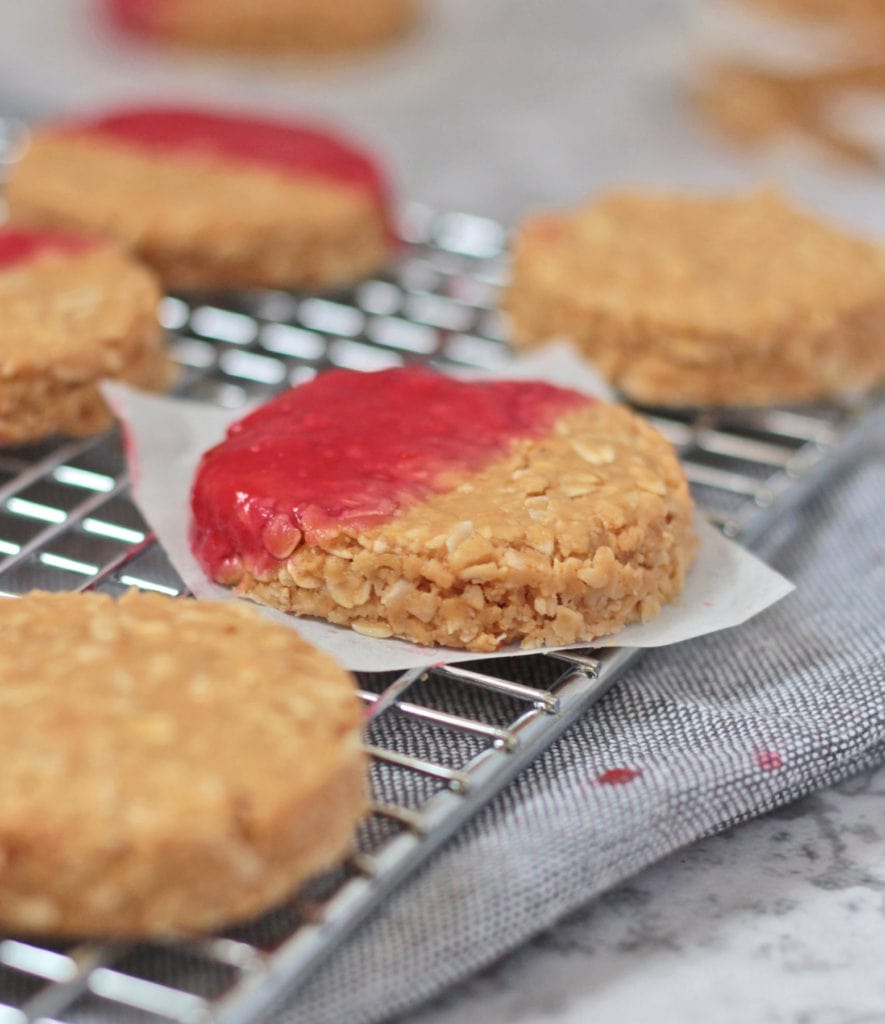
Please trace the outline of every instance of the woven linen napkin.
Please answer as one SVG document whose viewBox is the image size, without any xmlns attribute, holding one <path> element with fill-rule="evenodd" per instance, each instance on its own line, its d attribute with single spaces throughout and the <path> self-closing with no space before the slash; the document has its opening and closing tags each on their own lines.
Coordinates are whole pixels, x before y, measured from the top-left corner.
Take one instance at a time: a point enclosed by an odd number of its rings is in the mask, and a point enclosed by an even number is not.
<svg viewBox="0 0 885 1024">
<path fill-rule="evenodd" d="M 354 935 L 298 994 L 270 1016 L 271 1020 L 304 1024 L 371 1024 L 399 1015 L 489 963 L 587 901 L 679 847 L 763 813 L 885 758 L 885 433 L 871 439 L 865 455 L 789 523 L 788 539 L 770 537 L 766 552 L 777 568 L 797 583 L 797 592 L 742 627 L 646 654 L 611 691 Z M 633 780 L 615 785 L 599 782 L 606 772 L 627 768 Z M 542 660 L 523 665 L 538 683 L 548 681 Z"/>
</svg>

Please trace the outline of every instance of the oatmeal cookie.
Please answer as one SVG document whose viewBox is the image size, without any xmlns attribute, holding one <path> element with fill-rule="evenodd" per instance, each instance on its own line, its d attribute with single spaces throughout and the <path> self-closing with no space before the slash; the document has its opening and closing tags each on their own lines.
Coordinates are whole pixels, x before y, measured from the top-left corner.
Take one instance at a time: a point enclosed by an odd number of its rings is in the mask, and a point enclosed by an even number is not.
<svg viewBox="0 0 885 1024">
<path fill-rule="evenodd" d="M 802 20 L 815 21 L 838 25 L 852 25 L 858 28 L 864 27 L 868 29 L 885 25 L 885 10 L 880 0 L 740 0 L 745 5 L 751 9 L 755 8 L 773 14 Z"/>
<path fill-rule="evenodd" d="M 23 158 L 14 167 L 6 190 L 11 220 L 18 225 L 83 231 L 111 236 L 152 266 L 169 289 L 199 288 L 332 286 L 356 279 L 376 269 L 388 257 L 392 235 L 386 185 L 372 161 L 353 145 L 319 128 L 287 122 L 179 108 L 124 110 L 94 118 L 60 123 L 37 129 Z"/>
<path fill-rule="evenodd" d="M 131 591 L 117 603 L 104 594 L 34 594 L 0 601 L 0 743 L 4 757 L 0 793 L 0 930 L 55 935 L 164 935 L 204 931 L 254 915 L 286 897 L 307 878 L 337 862 L 348 850 L 356 822 L 366 807 L 365 765 L 360 743 L 361 714 L 351 677 L 326 655 L 313 649 L 292 631 L 273 625 L 245 606 L 213 604 Z"/>
<path fill-rule="evenodd" d="M 114 246 L 83 237 L 49 232 L 8 228 L 0 230 L 0 444 L 24 443 L 57 433 L 85 435 L 108 428 L 113 417 L 98 391 L 98 382 L 105 377 L 123 380 L 143 388 L 160 389 L 171 380 L 171 370 L 156 312 L 161 292 L 153 274 Z"/>
<path fill-rule="evenodd" d="M 524 223 L 513 245 L 511 282 L 504 298 L 514 346 L 527 347 L 558 337 L 570 338 L 622 392 L 637 402 L 666 405 L 791 403 L 821 399 L 875 386 L 885 380 L 885 250 L 795 209 L 776 193 L 762 192 L 730 198 L 701 198 L 685 194 L 611 193 L 571 212 L 537 216 Z"/>
<path fill-rule="evenodd" d="M 528 647 L 590 641 L 633 621 L 649 619 L 679 594 L 695 549 L 691 502 L 685 478 L 669 442 L 630 410 L 540 382 L 460 382 L 417 367 L 367 374 L 334 370 L 281 396 L 231 428 L 227 439 L 204 456 L 192 490 L 192 544 L 198 559 L 210 577 L 257 601 L 297 614 L 318 616 L 373 637 L 392 637 L 487 652 L 516 640 Z"/>
</svg>

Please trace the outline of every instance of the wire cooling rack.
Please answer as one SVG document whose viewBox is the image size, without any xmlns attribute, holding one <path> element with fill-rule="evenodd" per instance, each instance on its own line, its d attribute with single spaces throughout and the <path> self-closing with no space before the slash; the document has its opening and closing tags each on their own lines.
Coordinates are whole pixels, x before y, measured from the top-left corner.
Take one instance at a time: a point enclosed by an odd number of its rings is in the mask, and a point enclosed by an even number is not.
<svg viewBox="0 0 885 1024">
<path fill-rule="evenodd" d="M 238 929 L 198 940 L 137 944 L 86 942 L 60 945 L 13 938 L 0 939 L 0 1024 L 100 1021 L 241 1024 L 258 1019 L 300 983 L 376 905 L 601 695 L 636 654 L 625 650 L 605 649 L 360 677 L 360 695 L 368 708 L 374 806 L 361 828 L 356 853 L 342 870 L 319 880 L 274 913 Z M 416 361 L 497 369 L 508 362 L 495 304 L 504 273 L 504 230 L 491 220 L 412 205 L 403 212 L 404 254 L 392 271 L 343 292 L 318 296 L 272 292 L 166 298 L 161 313 L 175 357 L 183 368 L 181 393 L 233 409 L 332 366 L 369 370 Z M 0 590 L 11 595 L 32 589 L 125 591 L 129 586 L 181 595 L 182 583 L 131 501 L 120 439 L 115 431 L 93 440 L 44 443 L 0 452 Z M 739 412 L 644 411 L 678 448 L 700 506 L 730 535 L 749 542 L 773 526 L 853 453 L 880 407 L 862 401 L 836 406 Z"/>
</svg>

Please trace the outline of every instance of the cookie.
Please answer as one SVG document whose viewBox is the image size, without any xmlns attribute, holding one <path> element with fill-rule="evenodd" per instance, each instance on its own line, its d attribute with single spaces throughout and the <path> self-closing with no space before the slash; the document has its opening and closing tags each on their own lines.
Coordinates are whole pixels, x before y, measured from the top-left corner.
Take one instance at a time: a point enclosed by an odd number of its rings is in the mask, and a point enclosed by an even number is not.
<svg viewBox="0 0 885 1024">
<path fill-rule="evenodd" d="M 690 6 L 691 46 L 695 53 L 691 99 L 704 120 L 732 143 L 751 147 L 789 146 L 791 151 L 880 171 L 885 161 L 885 136 L 880 117 L 885 86 L 885 6 L 878 0 L 695 0 Z"/>
<path fill-rule="evenodd" d="M 711 404 L 731 405 L 800 402 L 839 396 L 852 390 L 872 388 L 885 378 L 885 253 L 881 248 L 823 223 L 795 209 L 776 193 L 763 192 L 729 198 L 701 198 L 685 194 L 611 193 L 571 212 L 533 217 L 522 226 L 513 244 L 511 281 L 504 298 L 514 346 L 529 347 L 558 336 L 571 339 L 622 392 L 637 402 L 675 406 Z"/>
<path fill-rule="evenodd" d="M 107 377 L 124 380 L 143 388 L 160 389 L 171 380 L 171 368 L 156 315 L 161 292 L 153 274 L 112 245 L 76 235 L 9 228 L 0 230 L 0 444 L 22 443 L 57 433 L 84 435 L 107 429 L 113 417 L 98 391 L 98 382 Z"/>
<path fill-rule="evenodd" d="M 356 822 L 366 807 L 365 767 L 360 745 L 360 712 L 351 677 L 326 655 L 244 606 L 204 603 L 132 591 L 117 602 L 102 594 L 34 594 L 0 601 L 0 741 L 5 761 L 0 783 L 0 930 L 48 935 L 165 935 L 204 931 L 253 915 L 282 900 L 307 878 L 338 861 L 348 849 Z"/>
<path fill-rule="evenodd" d="M 631 622 L 650 618 L 679 593 L 694 550 L 689 489 L 671 446 L 652 428 L 629 410 L 540 382 L 461 382 L 415 367 L 367 374 L 334 370 L 285 393 L 231 427 L 225 440 L 203 456 L 192 490 L 192 548 L 208 576 L 255 600 L 296 614 L 318 616 L 373 637 L 392 637 L 487 652 L 517 640 L 527 647 L 589 641 Z"/>
<path fill-rule="evenodd" d="M 377 268 L 388 257 L 392 234 L 386 186 L 378 169 L 360 149 L 324 130 L 300 124 L 188 109 L 130 109 L 99 117 L 59 123 L 35 131 L 29 148 L 14 168 L 6 190 L 11 220 L 20 225 L 79 230 L 112 236 L 154 268 L 169 289 L 263 286 L 283 288 L 329 286 L 358 278 Z"/>
<path fill-rule="evenodd" d="M 749 147 L 789 144 L 804 152 L 869 171 L 880 172 L 885 166 L 885 131 L 876 115 L 885 97 L 885 65 L 846 65 L 817 72 L 781 74 L 737 64 L 713 64 L 705 69 L 693 93 L 694 103 L 705 120 L 730 142 Z"/>
<path fill-rule="evenodd" d="M 288 52 L 324 54 L 376 46 L 397 38 L 413 24 L 416 13 L 416 0 L 242 0 L 214 0 L 210 5 L 203 0 L 107 0 L 106 8 L 114 23 L 131 33 L 184 47 L 243 52 Z"/>
<path fill-rule="evenodd" d="M 885 10 L 880 0 L 741 0 L 742 5 L 772 14 L 807 21 L 847 26 L 865 27 L 882 26 L 885 22 Z"/>
</svg>

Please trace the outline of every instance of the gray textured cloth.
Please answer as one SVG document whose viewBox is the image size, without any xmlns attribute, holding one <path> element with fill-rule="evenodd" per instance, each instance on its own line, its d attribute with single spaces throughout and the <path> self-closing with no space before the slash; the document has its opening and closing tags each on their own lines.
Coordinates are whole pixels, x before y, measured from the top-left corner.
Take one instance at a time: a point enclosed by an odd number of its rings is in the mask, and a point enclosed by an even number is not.
<svg viewBox="0 0 885 1024">
<path fill-rule="evenodd" d="M 770 560 L 797 583 L 798 591 L 742 628 L 648 654 L 607 696 L 407 885 L 328 963 L 277 1019 L 307 1024 L 367 1024 L 400 1014 L 487 964 L 591 898 L 677 848 L 819 788 L 885 757 L 885 436 L 871 441 L 867 455 L 794 519 L 792 533 Z M 598 775 L 618 766 L 641 769 L 641 776 L 624 785 L 598 785 Z"/>
</svg>

